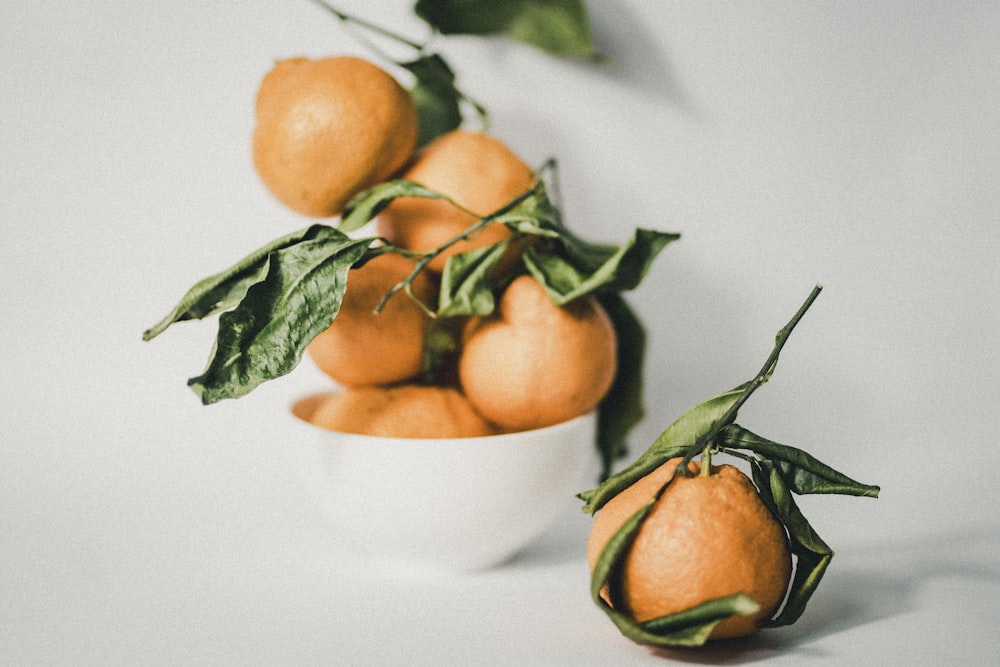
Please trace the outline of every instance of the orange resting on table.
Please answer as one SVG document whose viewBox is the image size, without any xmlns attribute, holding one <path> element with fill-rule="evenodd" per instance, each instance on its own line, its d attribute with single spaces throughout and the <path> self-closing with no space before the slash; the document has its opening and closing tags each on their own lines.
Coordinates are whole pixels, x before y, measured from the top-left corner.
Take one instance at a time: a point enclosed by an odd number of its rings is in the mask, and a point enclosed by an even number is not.
<svg viewBox="0 0 1000 667">
<path fill-rule="evenodd" d="M 743 592 L 753 598 L 761 608 L 755 615 L 726 618 L 714 628 L 709 638 L 716 639 L 754 634 L 782 603 L 791 575 L 791 557 L 786 531 L 763 504 L 752 481 L 734 465 L 713 465 L 711 476 L 700 476 L 698 462 L 690 463 L 691 476 L 676 476 L 641 526 L 629 551 L 603 594 L 614 608 L 628 613 L 638 622 L 682 611 L 707 600 Z M 588 542 L 588 560 L 591 571 L 605 545 L 622 524 L 652 498 L 682 460 L 675 457 L 612 498 L 597 512 Z"/>
</svg>

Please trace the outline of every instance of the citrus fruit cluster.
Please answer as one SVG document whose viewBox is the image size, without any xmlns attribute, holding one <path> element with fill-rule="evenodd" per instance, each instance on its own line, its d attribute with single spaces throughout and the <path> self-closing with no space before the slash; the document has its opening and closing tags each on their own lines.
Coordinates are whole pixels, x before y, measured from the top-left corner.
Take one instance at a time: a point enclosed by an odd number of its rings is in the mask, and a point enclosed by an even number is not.
<svg viewBox="0 0 1000 667">
<path fill-rule="evenodd" d="M 552 160 L 534 170 L 497 136 L 459 126 L 428 132 L 417 96 L 379 65 L 354 55 L 311 59 L 299 57 L 279 61 L 260 82 L 252 142 L 254 164 L 262 181 L 280 202 L 301 215 L 332 220 L 276 239 L 223 271 L 196 284 L 163 320 L 143 334 L 148 341 L 175 322 L 221 313 L 219 333 L 206 372 L 188 382 L 206 404 L 243 395 L 261 383 L 287 373 L 307 355 L 337 388 L 299 405 L 296 415 L 331 430 L 414 438 L 476 436 L 541 428 L 584 415 L 613 399 L 619 404 L 601 413 L 598 445 L 606 471 L 624 449 L 624 434 L 642 415 L 639 387 L 644 339 L 642 326 L 619 294 L 638 286 L 658 252 L 680 235 L 637 228 L 623 245 L 586 242 L 567 228 L 548 191 L 545 175 L 556 168 Z"/>
<path fill-rule="evenodd" d="M 800 616 L 834 555 L 798 509 L 792 494 L 831 493 L 877 497 L 880 488 L 855 481 L 800 450 L 762 438 L 735 423 L 738 408 L 773 374 L 779 350 L 818 292 L 818 287 L 780 334 L 770 357 L 754 379 L 700 404 L 673 422 L 641 457 L 612 475 L 611 462 L 625 454 L 624 435 L 643 415 L 640 386 L 645 332 L 620 293 L 637 287 L 661 249 L 680 235 L 638 228 L 623 245 L 587 242 L 568 229 L 550 195 L 544 175 L 554 162 L 534 171 L 497 137 L 460 127 L 459 101 L 470 101 L 455 88 L 451 71 L 440 57 L 424 55 L 416 61 L 398 64 L 418 79 L 410 91 L 383 68 L 357 56 L 281 60 L 262 80 L 257 98 L 252 160 L 263 182 L 279 201 L 306 217 L 336 219 L 336 227 L 318 223 L 276 239 L 192 287 L 169 314 L 142 335 L 148 341 L 176 322 L 219 314 L 219 330 L 207 368 L 188 383 L 206 404 L 244 395 L 263 382 L 288 374 L 307 354 L 335 386 L 297 402 L 294 415 L 331 430 L 390 437 L 461 438 L 540 428 L 598 410 L 598 445 L 605 467 L 600 485 L 579 495 L 595 519 L 587 548 L 592 598 L 629 639 L 657 646 L 691 646 L 793 622 Z M 711 460 L 721 454 L 735 456 L 751 473 Z M 493 6 L 471 2 L 476 12 Z"/>
<path fill-rule="evenodd" d="M 534 187 L 535 172 L 500 140 L 482 132 L 451 130 L 417 151 L 418 119 L 411 96 L 389 73 L 368 61 L 357 57 L 330 57 L 317 60 L 297 58 L 281 61 L 262 80 L 256 104 L 257 123 L 253 135 L 254 163 L 263 181 L 280 201 L 302 214 L 323 217 L 340 215 L 354 196 L 397 175 L 448 198 L 397 197 L 376 218 L 379 235 L 400 253 L 381 254 L 350 270 L 341 306 L 332 323 L 307 346 L 314 363 L 340 386 L 305 416 L 313 423 L 337 431 L 400 437 L 461 437 L 543 427 L 592 411 L 610 388 L 616 368 L 616 337 L 610 319 L 594 298 L 583 298 L 559 308 L 532 277 L 518 275 L 518 245 L 511 245 L 492 273 L 503 293 L 496 316 L 471 318 L 461 332 L 455 372 L 459 383 L 450 385 L 418 383 L 424 368 L 424 350 L 441 274 L 451 256 L 504 241 L 513 233 L 505 225 L 491 225 L 465 238 L 462 234 L 481 219 Z M 378 308 L 385 295 L 415 271 L 413 259 L 424 252 L 428 264 L 408 282 L 408 295 L 399 294 Z"/>
</svg>

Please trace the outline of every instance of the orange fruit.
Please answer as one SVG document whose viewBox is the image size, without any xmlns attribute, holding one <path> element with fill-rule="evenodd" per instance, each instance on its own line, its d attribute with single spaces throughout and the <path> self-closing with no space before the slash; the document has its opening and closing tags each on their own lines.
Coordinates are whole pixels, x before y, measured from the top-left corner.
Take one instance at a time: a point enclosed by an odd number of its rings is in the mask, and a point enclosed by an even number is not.
<svg viewBox="0 0 1000 667">
<path fill-rule="evenodd" d="M 411 197 L 395 199 L 379 217 L 379 233 L 395 245 L 412 251 L 425 252 L 434 250 L 472 226 L 478 218 L 491 214 L 531 187 L 535 178 L 532 170 L 500 140 L 486 134 L 458 129 L 442 135 L 423 148 L 401 177 L 448 196 L 464 208 L 476 214 L 470 215 L 445 200 Z M 491 224 L 482 229 L 476 236 L 458 243 L 434 258 L 429 265 L 430 270 L 441 273 L 449 256 L 496 243 L 510 236 L 510 232 L 503 224 Z"/>
<path fill-rule="evenodd" d="M 473 318 L 463 331 L 458 367 L 460 385 L 471 403 L 490 421 L 509 431 L 520 431 L 556 424 L 587 413 L 595 408 L 611 387 L 617 368 L 617 341 L 611 318 L 593 297 L 580 298 L 561 307 L 554 304 L 542 286 L 532 277 L 523 274 L 509 285 L 500 298 L 496 311 L 489 317 Z"/>
<path fill-rule="evenodd" d="M 361 58 L 341 56 L 313 60 L 301 57 L 282 60 L 263 77 L 256 100 L 256 121 L 252 142 L 254 164 L 263 182 L 278 199 L 293 210 L 308 216 L 327 217 L 339 214 L 355 194 L 387 179 L 404 166 L 416 148 L 418 124 L 417 112 L 411 96 L 388 72 Z"/>
<path fill-rule="evenodd" d="M 294 415 L 303 421 L 310 422 L 313 414 L 318 406 L 322 404 L 330 394 L 324 393 L 319 393 L 310 395 L 299 400 L 293 404 L 291 410 Z"/>
<path fill-rule="evenodd" d="M 496 431 L 472 407 L 457 389 L 448 387 L 403 384 L 390 387 L 370 386 L 350 388 L 341 392 L 327 394 L 299 414 L 307 414 L 307 420 L 318 426 L 340 432 L 386 437 L 407 438 L 456 438 L 492 435 Z"/>
<path fill-rule="evenodd" d="M 634 541 L 616 573 L 610 578 L 606 598 L 614 608 L 630 613 L 638 622 L 685 610 L 704 601 L 743 592 L 760 604 L 760 611 L 751 616 L 732 616 L 716 625 L 709 638 L 737 637 L 754 633 L 782 602 L 791 576 L 791 556 L 785 529 L 766 508 L 751 480 L 737 468 L 725 464 L 711 467 L 711 476 L 698 476 L 699 465 L 692 461 L 690 477 L 677 474 L 640 527 Z M 591 572 L 604 546 L 621 525 L 652 497 L 683 459 L 670 460 L 607 502 L 596 515 L 588 542 L 588 560 Z"/>
<path fill-rule="evenodd" d="M 360 267 L 350 270 L 341 307 L 332 324 L 308 345 L 307 351 L 317 367 L 342 386 L 395 383 L 416 377 L 423 369 L 423 350 L 425 329 L 430 320 L 422 308 L 402 291 L 396 293 L 378 314 L 374 310 L 388 291 L 406 277 L 414 267 L 413 263 L 399 255 L 389 253 L 377 256 Z M 420 272 L 411 284 L 414 296 L 426 304 L 434 297 L 436 288 L 426 273 Z"/>
</svg>

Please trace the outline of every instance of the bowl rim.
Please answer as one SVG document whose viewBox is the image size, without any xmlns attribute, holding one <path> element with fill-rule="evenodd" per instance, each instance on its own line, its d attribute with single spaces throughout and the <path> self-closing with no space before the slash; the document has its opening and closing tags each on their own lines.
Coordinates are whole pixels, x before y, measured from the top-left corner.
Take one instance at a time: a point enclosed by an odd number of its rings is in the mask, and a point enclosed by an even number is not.
<svg viewBox="0 0 1000 667">
<path fill-rule="evenodd" d="M 296 407 L 317 394 L 331 392 L 313 392 L 297 397 L 288 407 L 288 412 L 302 427 L 310 429 L 317 435 L 328 434 L 332 437 L 340 437 L 345 440 L 362 442 L 367 441 L 383 443 L 383 446 L 390 445 L 402 446 L 417 443 L 456 443 L 467 443 L 471 446 L 481 446 L 491 443 L 501 444 L 510 441 L 515 441 L 535 436 L 552 434 L 578 427 L 591 421 L 596 428 L 597 409 L 562 422 L 530 430 L 506 432 L 482 436 L 426 438 L 414 438 L 360 434 L 329 429 L 313 424 L 296 411 Z"/>
</svg>

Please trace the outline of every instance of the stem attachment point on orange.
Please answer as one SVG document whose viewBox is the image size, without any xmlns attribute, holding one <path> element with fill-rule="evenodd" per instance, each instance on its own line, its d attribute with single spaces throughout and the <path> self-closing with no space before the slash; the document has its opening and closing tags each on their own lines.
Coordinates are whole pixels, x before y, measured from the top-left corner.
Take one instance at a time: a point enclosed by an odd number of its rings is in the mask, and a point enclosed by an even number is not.
<svg viewBox="0 0 1000 667">
<path fill-rule="evenodd" d="M 702 453 L 700 476 L 705 477 L 709 477 L 713 473 L 711 472 L 712 446 L 710 442 L 704 449 Z"/>
</svg>

